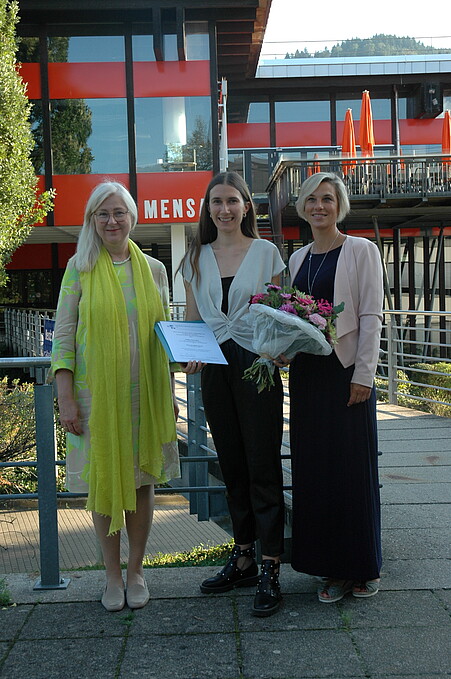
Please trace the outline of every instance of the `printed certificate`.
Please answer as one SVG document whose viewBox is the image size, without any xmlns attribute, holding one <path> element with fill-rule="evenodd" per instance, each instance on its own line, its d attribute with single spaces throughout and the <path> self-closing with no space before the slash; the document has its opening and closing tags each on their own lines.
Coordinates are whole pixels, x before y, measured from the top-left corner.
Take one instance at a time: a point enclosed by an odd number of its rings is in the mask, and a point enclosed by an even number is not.
<svg viewBox="0 0 451 679">
<path fill-rule="evenodd" d="M 224 364 L 226 366 L 227 362 L 213 333 L 209 326 L 202 321 L 160 321 L 155 324 L 155 331 L 171 361 L 181 363 L 185 363 L 193 360 L 205 363 Z"/>
</svg>

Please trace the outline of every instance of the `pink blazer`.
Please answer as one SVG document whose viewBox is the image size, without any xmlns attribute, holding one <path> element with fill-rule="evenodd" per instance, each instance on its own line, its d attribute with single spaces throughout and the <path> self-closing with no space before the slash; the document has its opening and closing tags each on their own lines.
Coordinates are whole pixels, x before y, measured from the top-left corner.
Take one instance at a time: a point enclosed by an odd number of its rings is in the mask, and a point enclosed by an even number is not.
<svg viewBox="0 0 451 679">
<path fill-rule="evenodd" d="M 381 330 L 383 316 L 382 312 L 384 295 L 382 266 L 380 254 L 376 245 L 367 239 L 348 235 L 342 246 L 342 250 L 338 259 L 334 287 L 334 305 L 345 302 L 344 309 L 336 321 L 338 343 L 334 348 L 337 356 L 344 367 L 355 366 L 351 382 L 370 387 L 373 385 L 379 355 Z M 309 244 L 294 252 L 289 261 L 290 276 L 293 281 L 312 244 Z"/>
</svg>

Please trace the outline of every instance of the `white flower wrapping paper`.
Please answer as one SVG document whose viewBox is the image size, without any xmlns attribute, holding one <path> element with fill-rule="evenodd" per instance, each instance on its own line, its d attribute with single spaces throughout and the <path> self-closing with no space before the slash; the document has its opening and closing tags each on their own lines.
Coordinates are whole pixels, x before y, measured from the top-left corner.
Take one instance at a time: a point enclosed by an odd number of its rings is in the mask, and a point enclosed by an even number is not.
<svg viewBox="0 0 451 679">
<path fill-rule="evenodd" d="M 329 355 L 332 351 L 332 347 L 321 330 L 308 321 L 288 312 L 283 311 L 261 304 L 252 304 L 249 309 L 249 321 L 253 328 L 253 347 L 256 354 L 267 359 L 277 358 L 280 354 L 284 354 L 287 358 L 293 358 L 297 353 L 302 352 L 320 355 Z"/>
</svg>

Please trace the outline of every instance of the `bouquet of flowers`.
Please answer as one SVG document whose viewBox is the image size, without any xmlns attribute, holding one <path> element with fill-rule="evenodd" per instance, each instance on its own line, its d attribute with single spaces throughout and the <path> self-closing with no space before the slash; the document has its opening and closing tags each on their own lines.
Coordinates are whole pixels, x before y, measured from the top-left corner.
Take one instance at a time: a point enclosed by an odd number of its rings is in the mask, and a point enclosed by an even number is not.
<svg viewBox="0 0 451 679">
<path fill-rule="evenodd" d="M 319 300 L 292 287 L 282 287 L 266 283 L 267 292 L 251 296 L 249 303 L 250 322 L 253 326 L 253 349 L 260 357 L 244 372 L 243 379 L 256 382 L 258 393 L 274 385 L 273 377 L 275 366 L 272 359 L 282 354 L 291 359 L 299 352 L 321 355 L 329 355 L 336 340 L 335 320 L 344 307 L 344 302 L 334 307 L 329 301 Z"/>
</svg>

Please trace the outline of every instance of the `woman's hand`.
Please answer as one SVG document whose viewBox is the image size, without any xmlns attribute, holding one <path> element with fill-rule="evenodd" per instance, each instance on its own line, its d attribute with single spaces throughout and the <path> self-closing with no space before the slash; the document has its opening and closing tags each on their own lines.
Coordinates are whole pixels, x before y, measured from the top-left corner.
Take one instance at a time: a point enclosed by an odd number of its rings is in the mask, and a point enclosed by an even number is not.
<svg viewBox="0 0 451 679">
<path fill-rule="evenodd" d="M 60 398 L 59 396 L 58 400 L 60 420 L 61 425 L 66 432 L 79 436 L 79 435 L 83 434 L 83 429 L 80 418 L 78 406 L 76 402 L 73 398 Z"/>
<path fill-rule="evenodd" d="M 202 368 L 207 364 L 200 361 L 190 361 L 186 363 L 180 363 L 181 370 L 186 374 L 194 374 L 201 371 L 203 369 Z"/>
<path fill-rule="evenodd" d="M 273 359 L 273 363 L 279 368 L 283 368 L 288 366 L 291 363 L 292 359 L 288 359 L 285 355 L 281 354 L 278 357 Z"/>
<path fill-rule="evenodd" d="M 369 387 L 355 383 L 351 383 L 350 388 L 350 397 L 347 406 L 351 406 L 355 404 L 362 403 L 370 398 L 372 389 Z"/>
</svg>

